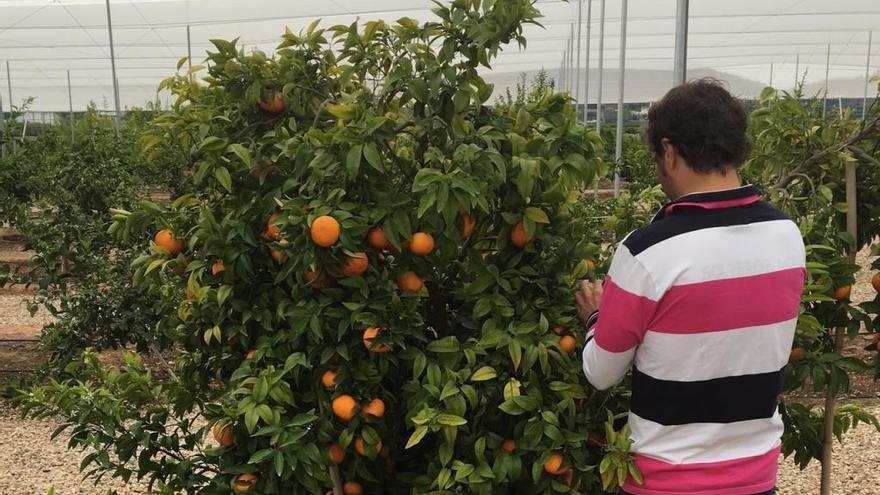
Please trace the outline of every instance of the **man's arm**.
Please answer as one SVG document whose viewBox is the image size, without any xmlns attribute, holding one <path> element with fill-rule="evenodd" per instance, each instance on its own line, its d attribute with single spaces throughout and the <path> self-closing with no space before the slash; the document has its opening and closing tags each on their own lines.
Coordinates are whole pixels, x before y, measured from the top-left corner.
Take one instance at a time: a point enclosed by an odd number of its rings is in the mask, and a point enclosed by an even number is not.
<svg viewBox="0 0 880 495">
<path fill-rule="evenodd" d="M 604 390 L 620 382 L 631 367 L 636 351 L 656 310 L 658 300 L 662 295 L 650 275 L 638 260 L 632 256 L 626 246 L 621 244 L 614 255 L 609 273 L 603 284 L 594 286 L 584 282 L 577 297 L 578 309 L 582 317 L 587 313 L 586 323 L 587 336 L 583 356 L 583 366 L 586 377 L 597 389 Z M 588 312 L 597 306 L 599 311 Z"/>
</svg>

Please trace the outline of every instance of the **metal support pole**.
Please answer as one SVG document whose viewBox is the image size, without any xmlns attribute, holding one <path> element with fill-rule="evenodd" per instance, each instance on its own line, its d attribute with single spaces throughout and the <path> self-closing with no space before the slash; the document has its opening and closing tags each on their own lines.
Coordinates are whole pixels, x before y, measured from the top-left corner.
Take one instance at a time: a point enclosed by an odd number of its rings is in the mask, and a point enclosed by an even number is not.
<svg viewBox="0 0 880 495">
<path fill-rule="evenodd" d="M 580 102 L 580 84 L 581 62 L 582 29 L 582 14 L 583 0 L 578 0 L 577 19 L 578 28 L 577 31 L 577 42 L 575 72 L 575 83 L 574 94 L 576 102 Z"/>
<path fill-rule="evenodd" d="M 4 158 L 5 156 L 5 121 L 6 118 L 3 106 L 3 97 L 1 92 L 0 95 L 0 158 Z"/>
<path fill-rule="evenodd" d="M 192 61 L 191 42 L 191 38 L 190 25 L 186 25 L 187 42 L 188 64 L 188 68 L 191 69 L 192 67 Z"/>
<path fill-rule="evenodd" d="M 591 11 L 592 0 L 587 0 L 587 23 L 586 34 L 585 67 L 584 98 L 584 112 L 583 121 L 585 125 L 588 120 L 589 82 L 590 84 L 590 60 L 591 38 L 591 22 L 592 18 Z"/>
<path fill-rule="evenodd" d="M 72 92 L 70 75 L 70 71 L 68 69 L 67 72 L 68 93 L 69 99 L 69 116 L 71 136 L 71 142 L 73 143 L 75 139 L 74 124 L 73 104 L 72 99 Z"/>
<path fill-rule="evenodd" d="M 800 78 L 799 63 L 799 53 L 796 57 L 795 78 L 795 89 L 797 89 L 799 85 Z"/>
<path fill-rule="evenodd" d="M 597 111 L 596 128 L 597 132 L 601 132 L 602 111 L 603 83 L 604 43 L 605 9 L 606 0 L 600 0 L 600 20 L 598 66 L 598 84 L 597 107 Z"/>
<path fill-rule="evenodd" d="M 574 75 L 575 77 L 574 68 L 574 45 L 575 41 L 574 36 L 574 23 L 570 23 L 570 27 L 569 50 L 569 82 L 568 80 L 569 93 L 574 93 Z"/>
<path fill-rule="evenodd" d="M 770 68 L 770 73 L 769 86 L 772 87 L 773 87 L 774 64 L 771 61 Z"/>
<path fill-rule="evenodd" d="M 116 115 L 115 116 L 115 124 L 117 137 L 121 137 L 121 109 L 118 82 L 116 73 L 115 56 L 111 15 L 110 4 L 110 0 L 106 0 L 106 5 L 108 28 L 110 48 L 114 95 Z"/>
<path fill-rule="evenodd" d="M 628 0 L 622 0 L 621 9 L 620 45 L 619 62 L 618 104 L 615 155 L 614 198 L 619 197 L 620 189 L 620 178 L 619 174 L 623 153 L 623 128 L 624 106 L 625 74 L 627 19 L 627 12 Z"/>
<path fill-rule="evenodd" d="M 868 43 L 867 48 L 867 56 L 865 74 L 865 83 L 864 90 L 862 115 L 864 121 L 867 117 L 867 109 L 868 87 L 870 79 L 870 65 L 871 59 L 872 39 L 873 31 L 869 31 Z"/>
<path fill-rule="evenodd" d="M 12 85 L 10 65 L 9 61 L 7 59 L 6 64 L 7 79 L 10 111 L 10 112 L 14 112 L 14 102 L 13 98 Z"/>
<path fill-rule="evenodd" d="M 829 85 L 830 58 L 831 52 L 831 44 L 827 44 L 827 49 L 826 62 L 825 81 L 823 101 L 823 111 L 822 115 L 824 120 L 826 114 L 827 104 L 827 100 Z"/>
<path fill-rule="evenodd" d="M 686 82 L 687 64 L 688 24 L 689 0 L 677 0 L 676 8 L 675 29 L 675 51 L 674 64 L 673 85 L 676 86 Z"/>
</svg>

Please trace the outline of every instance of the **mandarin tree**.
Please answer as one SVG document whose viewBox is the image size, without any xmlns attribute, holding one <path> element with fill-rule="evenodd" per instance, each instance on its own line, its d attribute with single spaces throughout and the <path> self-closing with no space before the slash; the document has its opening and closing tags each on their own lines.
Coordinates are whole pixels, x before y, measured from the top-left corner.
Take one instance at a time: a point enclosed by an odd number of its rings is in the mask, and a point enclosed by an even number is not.
<svg viewBox="0 0 880 495">
<path fill-rule="evenodd" d="M 460 0 L 434 9 L 438 20 L 421 24 L 408 18 L 320 28 L 316 22 L 301 34 L 285 33 L 276 53 L 244 52 L 234 42 L 215 40 L 203 81 L 180 75 L 162 83 L 178 97 L 172 109 L 156 118 L 143 143 L 154 157 L 184 148 L 196 193 L 179 197 L 169 210 L 145 202 L 137 211 L 117 212 L 115 232 L 148 240 L 165 228 L 164 238 L 183 240 L 182 252 L 155 244 L 135 262 L 136 279 L 161 296 L 165 316 L 156 328 L 177 343 L 177 371 L 171 383 L 149 389 L 175 418 L 203 415 L 224 445 L 191 446 L 197 453 L 182 461 L 153 450 L 170 469 L 141 464 L 147 475 L 173 489 L 207 493 L 357 493 L 556 493 L 582 486 L 599 491 L 602 449 L 586 439 L 615 421 L 611 414 L 623 411 L 623 398 L 589 389 L 575 348 L 584 343 L 571 304 L 575 281 L 585 275 L 588 246 L 573 241 L 571 212 L 583 185 L 592 183 L 599 164 L 595 157 L 599 136 L 578 123 L 569 98 L 544 87 L 519 104 L 487 106 L 494 89 L 478 73 L 509 43 L 524 45 L 523 28 L 540 17 L 531 0 Z M 633 469 L 623 455 L 604 462 L 606 487 Z M 200 433 L 182 419 L 179 433 L 189 441 Z M 164 431 L 146 444 L 171 442 Z M 173 270 L 185 265 L 184 279 Z"/>
</svg>

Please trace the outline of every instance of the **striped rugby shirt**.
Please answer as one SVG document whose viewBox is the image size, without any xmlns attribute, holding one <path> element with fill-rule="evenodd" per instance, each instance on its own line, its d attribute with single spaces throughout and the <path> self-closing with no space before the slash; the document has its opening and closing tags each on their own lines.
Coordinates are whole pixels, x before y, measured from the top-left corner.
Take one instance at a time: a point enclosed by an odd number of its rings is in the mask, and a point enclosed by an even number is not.
<svg viewBox="0 0 880 495">
<path fill-rule="evenodd" d="M 805 278 L 805 248 L 797 225 L 779 210 L 766 203 L 753 185 L 735 189 L 687 195 L 663 207 L 650 224 L 633 232 L 618 246 L 606 279 L 600 309 L 587 321 L 588 335 L 583 354 L 583 369 L 590 382 L 601 390 L 617 384 L 634 364 L 629 418 L 635 460 L 645 480 L 641 486 L 629 479 L 623 489 L 634 495 L 752 495 L 774 488 L 783 426 L 778 410 L 778 399 L 796 325 Z"/>
</svg>

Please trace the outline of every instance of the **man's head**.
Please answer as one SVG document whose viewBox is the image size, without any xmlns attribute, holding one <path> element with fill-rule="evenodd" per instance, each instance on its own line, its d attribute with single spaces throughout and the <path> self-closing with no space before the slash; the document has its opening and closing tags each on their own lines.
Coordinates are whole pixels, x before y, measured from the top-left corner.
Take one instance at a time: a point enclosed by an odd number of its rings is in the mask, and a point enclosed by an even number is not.
<svg viewBox="0 0 880 495">
<path fill-rule="evenodd" d="M 646 144 L 655 157 L 658 178 L 665 193 L 672 200 L 688 193 L 698 191 L 702 184 L 720 184 L 738 180 L 736 170 L 743 164 L 750 150 L 750 144 L 746 133 L 747 115 L 743 104 L 729 93 L 716 79 L 700 79 L 683 84 L 672 89 L 657 103 L 650 108 L 645 133 Z"/>
</svg>

